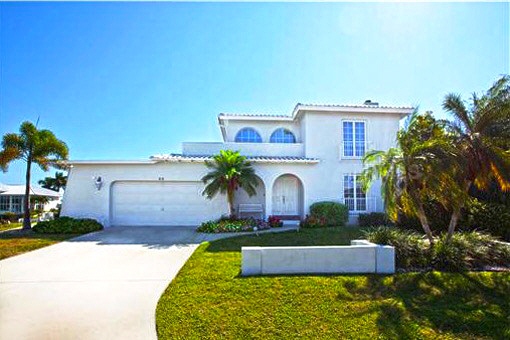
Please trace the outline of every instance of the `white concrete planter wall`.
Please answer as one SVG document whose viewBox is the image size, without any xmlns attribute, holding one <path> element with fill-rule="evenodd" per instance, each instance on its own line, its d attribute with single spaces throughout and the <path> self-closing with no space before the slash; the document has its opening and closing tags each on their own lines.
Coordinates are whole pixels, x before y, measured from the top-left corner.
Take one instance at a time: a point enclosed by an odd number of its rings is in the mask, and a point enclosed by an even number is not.
<svg viewBox="0 0 510 340">
<path fill-rule="evenodd" d="M 390 274 L 395 272 L 395 247 L 378 245 L 365 240 L 352 240 L 350 246 L 313 246 L 291 247 L 242 247 L 242 276 L 257 275 L 288 274 L 323 274 L 346 273 L 367 273 Z"/>
</svg>

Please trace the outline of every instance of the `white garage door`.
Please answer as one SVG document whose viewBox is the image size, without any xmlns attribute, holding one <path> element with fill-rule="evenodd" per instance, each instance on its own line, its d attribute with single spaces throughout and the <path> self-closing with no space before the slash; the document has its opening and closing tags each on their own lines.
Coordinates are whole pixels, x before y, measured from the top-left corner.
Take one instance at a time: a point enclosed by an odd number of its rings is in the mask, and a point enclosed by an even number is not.
<svg viewBox="0 0 510 340">
<path fill-rule="evenodd" d="M 158 225 L 179 226 L 198 225 L 204 221 L 217 218 L 222 214 L 224 207 L 220 196 L 210 201 L 202 195 L 204 185 L 200 182 L 158 181 L 154 182 L 138 181 L 114 182 L 111 193 L 112 225 L 120 226 L 125 225 Z"/>
</svg>

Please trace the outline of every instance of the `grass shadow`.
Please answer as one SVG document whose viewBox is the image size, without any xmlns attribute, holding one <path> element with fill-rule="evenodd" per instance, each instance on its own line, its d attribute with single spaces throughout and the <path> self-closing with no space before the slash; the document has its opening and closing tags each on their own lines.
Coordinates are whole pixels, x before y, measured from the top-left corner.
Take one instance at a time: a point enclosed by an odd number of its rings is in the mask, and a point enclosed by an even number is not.
<svg viewBox="0 0 510 340">
<path fill-rule="evenodd" d="M 418 324 L 426 324 L 442 332 L 451 333 L 462 338 L 485 337 L 494 337 L 500 339 L 510 338 L 510 274 L 500 273 L 480 273 L 476 275 L 471 273 L 450 273 L 431 272 L 401 275 L 390 277 L 367 276 L 365 281 L 344 283 L 347 294 L 339 294 L 338 299 L 345 300 L 374 300 L 379 301 L 378 326 L 381 333 L 391 338 L 408 339 L 418 331 Z"/>
</svg>

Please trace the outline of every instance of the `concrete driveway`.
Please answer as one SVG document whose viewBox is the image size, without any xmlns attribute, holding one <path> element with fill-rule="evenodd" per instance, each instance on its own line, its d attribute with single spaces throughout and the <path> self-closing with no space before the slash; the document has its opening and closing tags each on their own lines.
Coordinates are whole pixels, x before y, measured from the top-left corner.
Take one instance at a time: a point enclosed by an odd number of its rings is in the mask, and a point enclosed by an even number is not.
<svg viewBox="0 0 510 340">
<path fill-rule="evenodd" d="M 150 227 L 117 227 L 78 238 L 0 261 L 0 339 L 155 339 L 155 308 L 161 294 L 199 244 L 208 237 L 195 233 L 192 228 Z"/>
</svg>

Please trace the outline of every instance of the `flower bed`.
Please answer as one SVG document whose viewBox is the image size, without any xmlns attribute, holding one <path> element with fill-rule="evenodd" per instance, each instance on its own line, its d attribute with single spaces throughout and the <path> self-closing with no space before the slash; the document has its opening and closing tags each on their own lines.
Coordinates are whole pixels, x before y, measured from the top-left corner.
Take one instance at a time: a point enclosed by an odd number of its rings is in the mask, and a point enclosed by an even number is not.
<svg viewBox="0 0 510 340">
<path fill-rule="evenodd" d="M 250 232 L 254 231 L 267 230 L 267 229 L 280 227 L 284 224 L 278 217 L 270 216 L 267 222 L 263 220 L 250 218 L 246 219 L 236 218 L 221 218 L 217 220 L 213 220 L 202 223 L 197 229 L 197 231 L 207 233 L 219 233 L 242 232 Z"/>
</svg>

